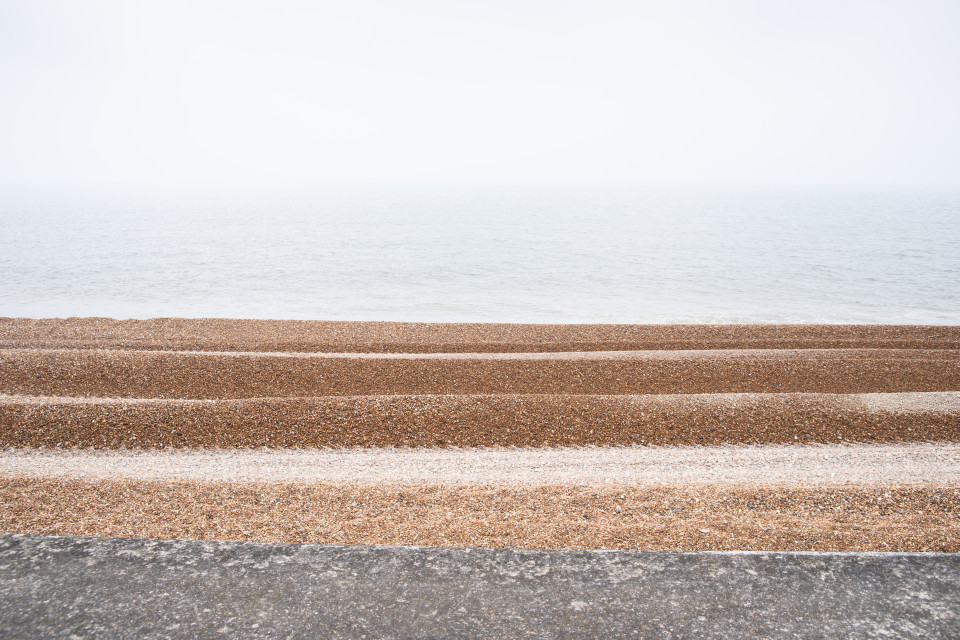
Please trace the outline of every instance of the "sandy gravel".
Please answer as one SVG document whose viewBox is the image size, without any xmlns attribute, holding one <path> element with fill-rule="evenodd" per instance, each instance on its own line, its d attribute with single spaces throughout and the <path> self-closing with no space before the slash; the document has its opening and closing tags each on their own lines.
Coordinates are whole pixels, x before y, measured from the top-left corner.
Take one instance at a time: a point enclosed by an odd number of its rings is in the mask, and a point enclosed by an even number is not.
<svg viewBox="0 0 960 640">
<path fill-rule="evenodd" d="M 7 348 L 0 351 L 11 356 L 21 353 L 26 357 L 67 355 L 94 356 L 110 358 L 164 355 L 189 357 L 204 356 L 220 358 L 250 358 L 368 360 L 406 360 L 421 361 L 444 360 L 508 360 L 512 361 L 595 360 L 693 360 L 742 358 L 747 359 L 823 358 L 832 360 L 840 358 L 859 358 L 892 360 L 915 359 L 937 359 L 959 355 L 960 351 L 940 349 L 700 349 L 522 352 L 435 352 L 421 353 L 265 351 L 165 350 L 151 350 L 145 355 L 142 350 L 73 348 Z"/>
<path fill-rule="evenodd" d="M 0 530 L 23 533 L 355 544 L 546 548 L 719 550 L 736 549 L 848 551 L 960 551 L 960 488 L 953 486 L 910 488 L 871 486 L 824 489 L 715 488 L 694 486 L 679 488 L 542 486 L 521 490 L 514 488 L 439 486 L 366 487 L 349 485 L 180 483 L 0 478 Z"/>
<path fill-rule="evenodd" d="M 672 325 L 435 323 L 351 322 L 166 318 L 146 320 L 116 320 L 105 318 L 30 319 L 0 318 L 0 347 L 101 347 L 105 348 L 263 351 L 394 352 L 480 352 L 745 348 L 960 348 L 960 327 L 873 325 Z"/>
<path fill-rule="evenodd" d="M 709 351 L 677 357 L 654 354 L 641 357 L 544 359 L 539 357 L 510 359 L 460 358 L 397 358 L 234 356 L 135 351 L 87 350 L 12 350 L 0 350 L 0 393 L 38 395 L 204 398 L 233 398 L 341 395 L 449 394 L 659 394 L 746 392 L 797 392 L 852 393 L 960 390 L 960 350 L 785 350 Z"/>
<path fill-rule="evenodd" d="M 930 484 L 960 485 L 960 443 L 929 443 L 902 445 L 851 445 L 663 448 L 653 447 L 503 449 L 434 449 L 244 450 L 90 451 L 8 450 L 0 453 L 0 476 L 11 477 L 223 482 L 312 483 L 376 485 L 448 485 L 533 486 L 569 484 L 622 484 L 647 486 L 740 485 L 801 488 L 858 484 L 884 484 L 900 487 Z"/>
<path fill-rule="evenodd" d="M 671 446 L 739 444 L 872 443 L 897 443 L 923 441 L 960 441 L 960 391 L 911 394 L 720 394 L 608 396 L 518 395 L 368 396 L 231 400 L 137 400 L 127 399 L 0 396 L 0 446 L 69 448 L 234 447 L 420 447 L 636 445 Z"/>
<path fill-rule="evenodd" d="M 781 325 L 714 326 L 431 324 L 159 319 L 133 322 L 88 318 L 59 320 L 0 319 L 0 448 L 0 531 L 66 534 L 335 543 L 551 548 L 960 551 L 960 327 Z"/>
<path fill-rule="evenodd" d="M 898 393 L 847 395 L 849 402 L 858 403 L 865 409 L 869 411 L 879 411 L 897 414 L 907 414 L 917 412 L 933 411 L 947 413 L 960 413 L 960 391 L 956 392 L 932 393 L 928 394 L 918 393 Z"/>
</svg>

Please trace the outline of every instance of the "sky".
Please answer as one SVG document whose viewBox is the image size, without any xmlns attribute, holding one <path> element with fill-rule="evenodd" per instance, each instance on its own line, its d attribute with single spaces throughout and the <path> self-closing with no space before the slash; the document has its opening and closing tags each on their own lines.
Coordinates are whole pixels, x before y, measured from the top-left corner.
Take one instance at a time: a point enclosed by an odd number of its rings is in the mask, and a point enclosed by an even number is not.
<svg viewBox="0 0 960 640">
<path fill-rule="evenodd" d="M 222 187 L 384 183 L 592 182 L 880 188 L 960 188 L 960 2 L 923 0 L 686 1 L 392 0 L 307 1 L 181 0 L 0 0 L 0 186 L 126 185 Z"/>
</svg>

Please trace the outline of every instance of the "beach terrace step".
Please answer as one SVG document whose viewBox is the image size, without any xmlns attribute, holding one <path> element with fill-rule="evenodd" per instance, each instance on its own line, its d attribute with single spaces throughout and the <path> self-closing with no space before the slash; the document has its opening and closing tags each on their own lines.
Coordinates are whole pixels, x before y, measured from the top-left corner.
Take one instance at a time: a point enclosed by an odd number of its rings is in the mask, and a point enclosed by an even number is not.
<svg viewBox="0 0 960 640">
<path fill-rule="evenodd" d="M 631 446 L 638 445 L 671 446 L 960 441 L 960 392 L 859 394 L 524 395 L 430 395 L 340 396 L 214 400 L 93 398 L 0 396 L 0 447 L 170 448 L 175 447 L 347 447 Z"/>
<path fill-rule="evenodd" d="M 484 481 L 474 484 L 418 484 L 334 482 L 179 481 L 163 476 L 154 480 L 135 480 L 119 477 L 0 476 L 0 530 L 11 533 L 336 544 L 552 549 L 854 551 L 960 551 L 957 520 L 960 509 L 960 495 L 955 472 L 941 481 L 912 486 L 892 482 L 827 486 L 691 483 L 680 486 L 627 483 L 542 484 L 535 482 L 507 486 Z"/>
<path fill-rule="evenodd" d="M 923 392 L 960 390 L 960 350 L 932 349 L 795 349 L 679 350 L 601 352 L 449 354 L 386 354 L 210 352 L 79 349 L 0 349 L 0 394 L 162 398 L 235 398 L 346 395 L 468 394 L 658 394 L 806 392 L 821 393 Z"/>
</svg>

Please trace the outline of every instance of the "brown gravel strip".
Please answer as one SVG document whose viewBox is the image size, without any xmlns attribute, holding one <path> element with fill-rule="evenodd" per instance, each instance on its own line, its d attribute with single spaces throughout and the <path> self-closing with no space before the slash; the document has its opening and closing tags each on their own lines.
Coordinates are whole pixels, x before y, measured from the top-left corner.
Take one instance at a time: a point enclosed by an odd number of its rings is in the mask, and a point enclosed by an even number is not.
<svg viewBox="0 0 960 640">
<path fill-rule="evenodd" d="M 0 479 L 0 531 L 17 533 L 350 544 L 544 548 L 722 550 L 917 551 L 960 552 L 960 488 L 953 486 L 906 488 L 867 486 L 838 489 L 755 489 L 598 487 L 561 485 L 508 489 L 477 486 L 361 487 L 338 485 L 129 482 L 68 480 Z"/>
<path fill-rule="evenodd" d="M 822 394 L 718 394 L 663 396 L 455 395 L 318 397 L 210 401 L 74 399 L 0 396 L 0 447 L 33 447 L 140 448 L 149 447 L 423 447 L 629 445 L 690 445 L 945 441 L 960 442 L 960 413 L 957 393 L 873 394 L 853 396 Z"/>
<path fill-rule="evenodd" d="M 735 392 L 800 392 L 851 393 L 960 390 L 960 351 L 952 350 L 744 350 L 687 352 L 680 357 L 674 352 L 650 352 L 630 358 L 518 359 L 402 359 L 388 358 L 237 356 L 159 352 L 98 350 L 0 350 L 0 393 L 30 395 L 104 396 L 190 398 L 232 398 L 339 395 L 436 394 L 667 394 Z"/>
<path fill-rule="evenodd" d="M 517 352 L 603 350 L 794 348 L 915 348 L 960 349 L 960 326 L 841 325 L 691 325 L 418 323 L 164 318 L 147 320 L 116 320 L 105 318 L 32 319 L 0 318 L 0 347 L 91 347 L 125 349 L 366 352 Z"/>
</svg>

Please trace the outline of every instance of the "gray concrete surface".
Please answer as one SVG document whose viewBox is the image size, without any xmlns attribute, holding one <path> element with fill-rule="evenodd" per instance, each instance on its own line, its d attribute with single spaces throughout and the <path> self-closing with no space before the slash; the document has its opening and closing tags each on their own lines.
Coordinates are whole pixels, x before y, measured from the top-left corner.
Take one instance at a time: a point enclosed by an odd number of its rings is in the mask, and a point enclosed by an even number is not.
<svg viewBox="0 0 960 640">
<path fill-rule="evenodd" d="M 0 540 L 0 638 L 646 638 L 872 638 L 877 637 L 960 638 L 960 555 L 930 554 L 716 553 L 541 551 L 355 547 L 1 535 Z"/>
</svg>

